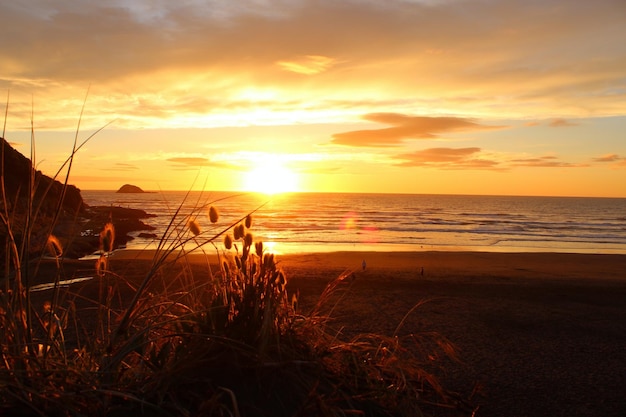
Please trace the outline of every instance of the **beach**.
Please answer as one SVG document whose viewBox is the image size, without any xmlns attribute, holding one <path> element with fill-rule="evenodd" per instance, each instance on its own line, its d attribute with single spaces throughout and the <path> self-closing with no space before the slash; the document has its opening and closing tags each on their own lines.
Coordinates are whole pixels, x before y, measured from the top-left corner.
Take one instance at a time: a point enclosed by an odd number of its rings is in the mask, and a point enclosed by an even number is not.
<svg viewBox="0 0 626 417">
<path fill-rule="evenodd" d="M 405 334 L 415 332 L 436 332 L 445 337 L 455 346 L 461 362 L 448 361 L 440 375 L 445 387 L 467 395 L 476 386 L 477 416 L 493 417 L 552 416 L 626 416 L 626 373 L 626 256 L 540 253 L 418 252 L 395 253 L 375 252 L 345 252 L 332 254 L 288 256 L 281 260 L 294 288 L 301 288 L 302 299 L 319 293 L 323 284 L 348 268 L 354 270 L 356 277 L 348 293 L 334 311 L 335 321 L 331 324 L 349 338 L 359 333 Z M 426 301 L 412 311 L 413 306 Z"/>
<path fill-rule="evenodd" d="M 589 416 L 621 416 L 626 415 L 626 285 L 626 255 L 546 253 L 422 252 L 336 252 L 332 253 L 282 255 L 277 258 L 289 281 L 288 290 L 299 295 L 299 310 L 306 314 L 315 304 L 326 285 L 345 271 L 352 271 L 354 279 L 333 308 L 328 330 L 347 340 L 364 333 L 396 335 L 438 333 L 454 345 L 459 360 L 443 359 L 443 367 L 435 372 L 445 387 L 466 397 L 474 391 L 473 402 L 477 407 L 476 416 L 492 417 Z M 110 260 L 111 268 L 121 276 L 140 278 L 149 264 L 150 251 L 115 251 Z M 202 270 L 205 260 L 198 254 L 187 257 Z"/>
</svg>

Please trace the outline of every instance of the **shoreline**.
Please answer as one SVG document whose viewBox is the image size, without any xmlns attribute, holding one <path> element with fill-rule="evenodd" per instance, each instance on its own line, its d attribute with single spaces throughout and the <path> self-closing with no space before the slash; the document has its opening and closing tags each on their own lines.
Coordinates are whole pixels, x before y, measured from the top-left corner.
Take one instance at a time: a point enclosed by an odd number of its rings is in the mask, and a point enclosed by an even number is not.
<svg viewBox="0 0 626 417">
<path fill-rule="evenodd" d="M 363 260 L 367 271 L 386 270 L 412 270 L 416 277 L 436 277 L 443 278 L 452 276 L 482 278 L 503 276 L 521 279 L 558 279 L 573 280 L 586 279 L 626 281 L 626 254 L 576 253 L 548 252 L 489 252 L 467 251 L 399 251 L 395 252 L 375 251 L 338 251 L 332 252 L 297 253 L 279 254 L 275 255 L 279 263 L 289 269 L 302 269 L 311 268 L 351 270 L 357 272 L 363 270 Z M 144 249 L 123 249 L 114 251 L 109 258 L 113 261 L 122 260 L 151 260 L 156 250 Z M 201 253 L 186 254 L 188 261 L 205 263 L 205 255 Z M 217 263 L 217 254 L 209 252 L 206 256 L 213 262 Z"/>
<path fill-rule="evenodd" d="M 327 243 L 329 244 L 281 242 L 262 240 L 265 248 L 279 256 L 288 255 L 300 255 L 312 253 L 357 252 L 474 252 L 497 253 L 557 253 L 580 254 L 607 254 L 626 255 L 626 246 L 613 245 L 609 247 L 608 243 L 600 247 L 587 244 L 577 246 L 565 245 L 540 246 L 488 245 L 427 245 L 384 243 L 369 244 L 365 243 Z M 141 243 L 130 240 L 127 245 L 129 250 L 156 250 L 156 243 Z M 208 244 L 209 251 L 214 251 L 213 247 Z"/>
</svg>

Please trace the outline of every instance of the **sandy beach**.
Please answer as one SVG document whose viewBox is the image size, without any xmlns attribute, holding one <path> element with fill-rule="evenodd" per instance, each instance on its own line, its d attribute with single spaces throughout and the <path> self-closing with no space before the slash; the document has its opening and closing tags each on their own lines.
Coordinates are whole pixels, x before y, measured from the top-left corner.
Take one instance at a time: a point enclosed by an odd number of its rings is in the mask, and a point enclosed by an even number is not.
<svg viewBox="0 0 626 417">
<path fill-rule="evenodd" d="M 403 319 L 398 335 L 414 332 L 439 332 L 456 346 L 461 363 L 449 362 L 440 376 L 448 388 L 467 395 L 477 383 L 478 416 L 492 417 L 553 416 L 626 416 L 626 255 L 591 255 L 544 253 L 488 253 L 470 252 L 362 253 L 346 252 L 342 253 L 286 256 L 281 259 L 294 288 L 301 288 L 303 298 L 320 293 L 321 285 L 347 269 L 355 270 L 356 278 L 348 294 L 334 311 L 334 325 L 349 337 L 361 332 L 392 334 Z M 405 318 L 415 304 L 426 301 Z M 361 270 L 364 259 L 367 267 Z"/>
<path fill-rule="evenodd" d="M 626 255 L 563 254 L 559 253 L 408 252 L 336 252 L 319 254 L 281 255 L 278 259 L 288 278 L 290 291 L 300 291 L 300 308 L 304 313 L 315 304 L 326 285 L 346 270 L 353 270 L 355 278 L 347 292 L 333 311 L 330 329 L 349 339 L 360 333 L 381 333 L 385 335 L 436 332 L 449 340 L 456 348 L 460 362 L 448 361 L 438 375 L 446 388 L 467 396 L 476 388 L 477 416 L 489 417 L 594 416 L 626 416 Z M 138 278 L 149 264 L 150 251 L 120 251 L 111 256 L 111 268 L 120 275 Z M 203 258 L 193 255 L 189 259 L 204 263 Z M 77 262 L 75 267 L 89 267 L 86 262 Z"/>
</svg>

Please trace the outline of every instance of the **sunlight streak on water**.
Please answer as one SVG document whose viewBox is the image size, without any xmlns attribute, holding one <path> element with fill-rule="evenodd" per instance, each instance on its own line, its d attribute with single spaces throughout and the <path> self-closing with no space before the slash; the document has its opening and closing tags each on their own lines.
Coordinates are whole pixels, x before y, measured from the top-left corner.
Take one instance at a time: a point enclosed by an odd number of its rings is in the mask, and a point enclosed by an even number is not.
<svg viewBox="0 0 626 417">
<path fill-rule="evenodd" d="M 278 253 L 369 250 L 387 251 L 404 250 L 449 250 L 605 253 L 626 253 L 626 199 L 534 197 L 423 195 L 339 194 L 314 194 L 306 193 L 282 194 L 269 198 L 253 194 L 237 195 L 233 193 L 192 193 L 181 213 L 188 214 L 195 208 L 214 201 L 220 212 L 220 221 L 217 226 L 211 225 L 206 218 L 207 209 L 197 210 L 198 218 L 207 237 L 217 233 L 255 209 L 252 231 L 256 238 L 260 239 Z M 120 194 L 102 191 L 83 191 L 84 200 L 91 205 L 117 205 L 142 209 L 159 216 L 145 220 L 157 228 L 156 234 L 161 236 L 185 193 L 171 192 L 144 194 Z M 155 243 L 149 240 L 137 238 L 129 243 L 129 248 L 153 247 Z M 221 239 L 216 246 L 221 247 Z"/>
</svg>

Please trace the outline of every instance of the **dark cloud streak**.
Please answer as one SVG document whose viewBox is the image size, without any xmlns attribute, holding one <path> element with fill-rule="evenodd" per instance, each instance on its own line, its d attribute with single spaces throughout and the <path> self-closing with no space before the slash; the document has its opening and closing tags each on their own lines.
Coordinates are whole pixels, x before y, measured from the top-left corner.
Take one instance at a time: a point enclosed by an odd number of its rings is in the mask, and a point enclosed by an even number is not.
<svg viewBox="0 0 626 417">
<path fill-rule="evenodd" d="M 592 160 L 593 162 L 605 164 L 607 163 L 614 164 L 614 166 L 619 167 L 626 167 L 626 156 L 621 156 L 617 154 L 608 154 L 603 156 L 594 158 Z"/>
<path fill-rule="evenodd" d="M 576 126 L 579 124 L 563 119 L 558 118 L 560 119 L 555 119 L 550 122 L 549 125 L 551 127 L 567 127 Z"/>
<path fill-rule="evenodd" d="M 415 116 L 393 113 L 374 113 L 364 116 L 365 120 L 379 123 L 395 125 L 389 128 L 362 130 L 334 134 L 331 143 L 339 145 L 371 147 L 379 147 L 396 146 L 409 139 L 431 139 L 439 137 L 441 134 L 454 132 L 499 129 L 504 126 L 492 126 L 482 125 L 469 119 L 454 117 L 437 117 Z"/>
<path fill-rule="evenodd" d="M 172 164 L 179 169 L 195 169 L 205 167 L 209 167 L 225 169 L 233 169 L 237 170 L 241 169 L 241 168 L 233 164 L 217 161 L 213 161 L 207 158 L 203 157 L 174 157 L 166 159 L 166 161 Z"/>
<path fill-rule="evenodd" d="M 441 147 L 439 148 L 431 148 L 409 153 L 397 155 L 395 158 L 401 160 L 397 165 L 403 167 L 427 167 L 451 170 L 456 169 L 502 170 L 504 169 L 498 161 L 479 157 L 482 149 L 477 147 L 457 148 L 451 148 Z"/>
<path fill-rule="evenodd" d="M 514 159 L 489 157 L 482 149 L 477 147 L 455 148 L 439 147 L 441 148 L 430 148 L 408 153 L 396 155 L 395 159 L 400 160 L 395 166 L 408 167 L 425 167 L 449 170 L 482 170 L 507 171 L 516 168 L 524 167 L 529 168 L 577 168 L 590 166 L 586 164 L 579 164 L 561 161 L 557 156 L 540 156 L 529 158 L 520 158 Z"/>
</svg>

